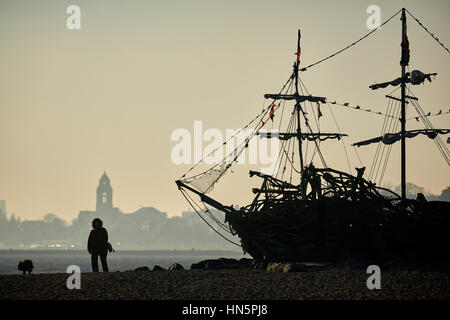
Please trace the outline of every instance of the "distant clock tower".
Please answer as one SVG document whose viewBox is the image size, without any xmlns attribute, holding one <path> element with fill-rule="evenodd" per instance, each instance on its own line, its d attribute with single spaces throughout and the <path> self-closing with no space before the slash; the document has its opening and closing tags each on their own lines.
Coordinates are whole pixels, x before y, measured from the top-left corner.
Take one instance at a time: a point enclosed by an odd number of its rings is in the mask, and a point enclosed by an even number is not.
<svg viewBox="0 0 450 320">
<path fill-rule="evenodd" d="M 103 211 L 108 210 L 113 208 L 112 201 L 112 188 L 110 184 L 110 180 L 105 171 L 99 181 L 99 184 L 97 188 L 97 201 L 96 208 L 97 212 L 99 211 Z"/>
</svg>

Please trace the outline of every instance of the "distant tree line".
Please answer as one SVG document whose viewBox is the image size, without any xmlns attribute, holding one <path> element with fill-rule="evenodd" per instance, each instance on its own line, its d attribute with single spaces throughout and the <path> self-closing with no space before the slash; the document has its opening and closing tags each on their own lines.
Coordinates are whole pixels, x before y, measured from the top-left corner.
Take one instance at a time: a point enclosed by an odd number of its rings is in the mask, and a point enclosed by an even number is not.
<svg viewBox="0 0 450 320">
<path fill-rule="evenodd" d="M 450 201 L 450 187 L 448 187 L 443 190 L 442 191 L 440 195 L 436 195 L 426 192 L 424 188 L 419 186 L 412 183 L 406 183 L 406 194 L 407 198 L 416 199 L 418 193 L 422 193 L 428 201 Z M 401 187 L 400 185 L 393 188 L 392 189 L 393 191 L 399 194 L 401 194 Z"/>
</svg>

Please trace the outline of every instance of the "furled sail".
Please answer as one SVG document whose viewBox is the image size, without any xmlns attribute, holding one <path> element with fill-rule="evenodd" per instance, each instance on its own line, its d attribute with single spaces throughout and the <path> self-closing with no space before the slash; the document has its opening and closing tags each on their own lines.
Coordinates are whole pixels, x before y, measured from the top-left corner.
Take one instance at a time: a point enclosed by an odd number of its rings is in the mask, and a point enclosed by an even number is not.
<svg viewBox="0 0 450 320">
<path fill-rule="evenodd" d="M 295 100 L 298 102 L 306 102 L 304 101 L 315 102 L 326 103 L 326 98 L 324 97 L 320 97 L 308 95 L 308 96 L 296 94 L 266 94 L 263 96 L 267 99 L 282 100 Z"/>
<path fill-rule="evenodd" d="M 354 146 L 358 147 L 380 142 L 380 141 L 385 144 L 389 145 L 401 140 L 401 132 L 397 133 L 387 133 L 382 136 L 377 137 L 372 139 L 366 140 L 352 144 Z M 419 133 L 427 136 L 431 139 L 433 139 L 439 134 L 446 134 L 450 133 L 450 129 L 423 129 L 421 130 L 414 130 L 405 132 L 405 137 L 410 138 L 416 137 Z"/>
<path fill-rule="evenodd" d="M 333 133 L 283 133 L 261 132 L 256 133 L 262 137 L 260 138 L 271 138 L 275 137 L 280 139 L 281 140 L 287 140 L 294 137 L 299 137 L 303 140 L 313 141 L 317 140 L 322 141 L 329 139 L 336 139 L 340 140 L 342 136 L 347 136 L 347 134 Z"/>
</svg>

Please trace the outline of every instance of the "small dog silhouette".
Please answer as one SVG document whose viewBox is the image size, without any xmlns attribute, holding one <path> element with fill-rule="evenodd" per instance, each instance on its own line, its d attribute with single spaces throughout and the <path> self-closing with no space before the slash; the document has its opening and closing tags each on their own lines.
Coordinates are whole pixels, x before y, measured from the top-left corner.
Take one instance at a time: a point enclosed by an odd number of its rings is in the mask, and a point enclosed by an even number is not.
<svg viewBox="0 0 450 320">
<path fill-rule="evenodd" d="M 24 275 L 25 275 L 27 271 L 30 275 L 32 273 L 34 266 L 33 267 L 33 262 L 30 260 L 25 260 L 20 262 L 19 262 L 18 266 L 18 270 L 22 271 Z"/>
</svg>

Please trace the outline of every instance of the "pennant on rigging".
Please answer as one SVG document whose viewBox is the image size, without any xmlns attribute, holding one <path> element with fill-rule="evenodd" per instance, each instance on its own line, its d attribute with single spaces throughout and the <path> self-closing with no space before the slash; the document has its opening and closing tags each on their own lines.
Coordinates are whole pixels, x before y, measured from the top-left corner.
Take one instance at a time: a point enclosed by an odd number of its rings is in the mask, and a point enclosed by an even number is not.
<svg viewBox="0 0 450 320">
<path fill-rule="evenodd" d="M 316 102 L 317 106 L 318 119 L 321 119 L 319 118 L 324 115 L 321 113 L 320 106 L 319 102 Z"/>
<path fill-rule="evenodd" d="M 270 119 L 273 121 L 274 115 L 274 103 L 272 103 L 271 108 L 269 114 Z"/>
</svg>

